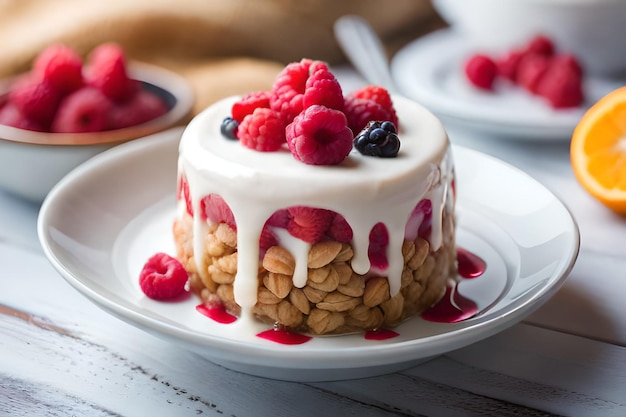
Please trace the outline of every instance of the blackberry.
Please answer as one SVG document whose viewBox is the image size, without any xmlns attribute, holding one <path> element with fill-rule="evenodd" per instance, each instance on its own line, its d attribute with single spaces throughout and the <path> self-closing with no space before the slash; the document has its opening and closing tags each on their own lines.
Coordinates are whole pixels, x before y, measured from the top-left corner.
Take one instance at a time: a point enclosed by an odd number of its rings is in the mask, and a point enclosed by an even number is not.
<svg viewBox="0 0 626 417">
<path fill-rule="evenodd" d="M 234 118 L 230 117 L 225 117 L 220 126 L 220 132 L 225 138 L 233 140 L 237 140 L 237 132 L 239 124 Z"/>
<path fill-rule="evenodd" d="M 397 156 L 400 146 L 400 141 L 397 134 L 397 130 L 395 126 L 392 122 L 388 121 L 381 122 L 377 121 L 370 121 L 366 127 L 357 135 L 353 142 L 356 149 L 364 155 L 385 158 L 391 158 Z"/>
</svg>

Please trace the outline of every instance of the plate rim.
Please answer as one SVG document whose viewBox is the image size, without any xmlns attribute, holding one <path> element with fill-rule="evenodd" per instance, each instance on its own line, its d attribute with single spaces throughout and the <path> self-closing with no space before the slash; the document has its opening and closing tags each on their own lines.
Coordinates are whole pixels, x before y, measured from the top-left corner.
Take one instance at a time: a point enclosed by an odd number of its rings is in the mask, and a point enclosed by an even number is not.
<svg viewBox="0 0 626 417">
<path fill-rule="evenodd" d="M 141 150 L 144 157 L 159 147 L 177 145 L 180 137 L 176 130 L 169 135 L 164 134 L 127 143 L 106 151 L 82 164 L 71 172 L 57 184 L 43 202 L 38 216 L 37 231 L 45 256 L 68 283 L 100 308 L 122 320 L 151 333 L 156 333 L 169 339 L 181 340 L 200 348 L 210 349 L 215 361 L 229 352 L 249 353 L 253 351 L 256 356 L 251 360 L 243 354 L 240 362 L 257 366 L 260 359 L 284 359 L 285 352 L 289 352 L 290 361 L 300 361 L 301 370 L 312 369 L 315 361 L 301 361 L 325 350 L 307 348 L 305 343 L 297 348 L 278 346 L 271 342 L 266 345 L 250 344 L 220 336 L 200 333 L 191 329 L 181 328 L 148 316 L 109 299 L 74 275 L 72 271 L 57 258 L 48 239 L 48 216 L 62 196 L 83 173 L 106 165 L 115 166 L 123 163 Z M 371 366 L 391 365 L 440 354 L 483 339 L 515 324 L 541 305 L 562 286 L 575 264 L 580 248 L 580 236 L 578 226 L 571 212 L 561 200 L 543 185 L 519 169 L 499 159 L 465 147 L 453 145 L 453 153 L 457 149 L 488 158 L 521 174 L 538 186 L 545 189 L 568 213 L 574 239 L 570 248 L 569 259 L 550 278 L 550 285 L 543 286 L 538 292 L 515 308 L 493 317 L 476 321 L 472 326 L 453 329 L 452 331 L 417 339 L 343 348 L 334 358 L 322 358 L 335 369 L 363 368 L 362 361 L 371 361 L 372 355 L 377 357 Z M 431 345 L 430 349 L 424 349 L 425 355 L 415 356 L 415 350 L 427 342 Z M 269 368 L 293 368 L 292 363 L 273 363 Z"/>
</svg>

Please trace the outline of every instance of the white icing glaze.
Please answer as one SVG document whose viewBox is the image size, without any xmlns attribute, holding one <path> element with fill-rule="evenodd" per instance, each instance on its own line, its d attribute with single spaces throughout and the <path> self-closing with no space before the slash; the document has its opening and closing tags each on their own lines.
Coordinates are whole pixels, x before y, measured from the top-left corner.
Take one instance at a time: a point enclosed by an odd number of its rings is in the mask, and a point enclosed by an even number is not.
<svg viewBox="0 0 626 417">
<path fill-rule="evenodd" d="M 200 199 L 211 193 L 220 194 L 231 208 L 237 227 L 238 270 L 234 285 L 235 299 L 245 315 L 256 304 L 259 249 L 259 238 L 265 221 L 277 210 L 298 205 L 329 209 L 343 215 L 353 230 L 353 270 L 361 275 L 381 273 L 371 269 L 368 257 L 369 233 L 376 223 L 382 222 L 386 225 L 390 238 L 387 254 L 389 265 L 385 273 L 388 277 L 392 296 L 399 291 L 403 265 L 402 246 L 411 213 L 421 199 L 430 199 L 432 203 L 432 230 L 430 238 L 431 250 L 437 250 L 442 245 L 442 213 L 446 206 L 451 207 L 449 185 L 453 178 L 453 165 L 447 135 L 438 119 L 421 106 L 402 97 L 393 97 L 401 127 L 400 134 L 401 146 L 398 157 L 390 159 L 363 156 L 354 150 L 342 164 L 334 166 L 310 166 L 296 160 L 287 149 L 276 152 L 262 153 L 246 148 L 236 141 L 224 139 L 218 128 L 238 97 L 233 97 L 218 102 L 195 117 L 185 130 L 180 146 L 179 174 L 187 177 L 194 213 L 200 213 Z M 284 229 L 275 228 L 281 245 L 290 251 L 296 260 L 295 287 L 302 287 L 306 282 L 307 255 L 310 245 L 290 236 Z M 194 218 L 194 253 L 203 254 L 207 223 L 198 214 Z M 201 264 L 203 256 L 196 256 L 198 271 L 206 271 L 206 266 Z"/>
</svg>

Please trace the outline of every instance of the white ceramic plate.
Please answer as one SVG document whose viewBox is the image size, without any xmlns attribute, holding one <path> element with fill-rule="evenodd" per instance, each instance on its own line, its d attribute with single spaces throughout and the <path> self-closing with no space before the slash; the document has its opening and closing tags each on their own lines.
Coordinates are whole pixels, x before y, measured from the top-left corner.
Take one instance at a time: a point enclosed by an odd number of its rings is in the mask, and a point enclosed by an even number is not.
<svg viewBox="0 0 626 417">
<path fill-rule="evenodd" d="M 138 274 L 145 260 L 158 250 L 172 253 L 171 223 L 175 214 L 176 161 L 179 131 L 122 145 L 93 158 L 65 177 L 51 192 L 41 208 L 38 229 L 43 248 L 50 261 L 69 283 L 103 309 L 132 324 L 200 353 L 210 360 L 236 370 L 272 378 L 301 381 L 346 379 L 376 375 L 408 368 L 426 359 L 483 339 L 518 322 L 550 297 L 563 283 L 577 256 L 579 244 L 578 229 L 568 210 L 545 188 L 521 172 L 491 157 L 460 147 L 454 147 L 458 176 L 458 244 L 485 259 L 488 266 L 484 276 L 460 283 L 459 292 L 478 303 L 479 315 L 455 324 L 432 323 L 415 317 L 395 329 L 400 336 L 382 341 L 365 340 L 362 334 L 314 338 L 305 344 L 294 346 L 277 344 L 255 336 L 256 332 L 241 331 L 236 324 L 219 324 L 195 312 L 195 297 L 172 303 L 155 302 L 145 297 L 137 284 Z M 259 324 L 258 331 L 268 328 Z"/>
<path fill-rule="evenodd" d="M 479 52 L 467 40 L 451 29 L 443 29 L 413 41 L 397 53 L 392 60 L 391 65 L 393 79 L 400 92 L 427 107 L 444 121 L 465 126 L 507 138 L 543 140 L 569 140 L 574 129 L 586 109 L 599 98 L 620 85 L 619 82 L 587 77 L 583 86 L 586 100 L 579 108 L 555 110 L 539 97 L 533 96 L 521 88 L 503 80 L 497 81 L 494 92 L 485 92 L 473 87 L 466 81 L 463 71 L 464 60 L 473 53 Z"/>
</svg>

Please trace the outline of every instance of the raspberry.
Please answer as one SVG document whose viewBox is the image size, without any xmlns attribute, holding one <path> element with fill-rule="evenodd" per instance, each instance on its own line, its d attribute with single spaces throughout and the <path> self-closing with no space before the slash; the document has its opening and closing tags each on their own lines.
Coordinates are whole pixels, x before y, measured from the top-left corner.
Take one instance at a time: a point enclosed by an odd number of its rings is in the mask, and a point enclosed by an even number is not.
<svg viewBox="0 0 626 417">
<path fill-rule="evenodd" d="M 518 68 L 516 82 L 522 87 L 534 94 L 537 94 L 537 89 L 541 79 L 547 70 L 550 64 L 551 58 L 540 54 L 527 54 L 520 61 Z"/>
<path fill-rule="evenodd" d="M 289 123 L 304 109 L 304 95 L 306 88 L 306 83 L 309 76 L 309 70 L 313 61 L 304 59 L 299 62 L 295 62 L 287 65 L 278 75 L 272 87 L 270 99 L 270 107 L 275 111 L 279 113 L 285 124 Z"/>
<path fill-rule="evenodd" d="M 33 73 L 42 79 L 63 94 L 66 94 L 75 91 L 83 85 L 82 70 L 82 60 L 78 54 L 71 48 L 64 45 L 57 44 L 49 47 L 39 54 L 33 65 Z"/>
<path fill-rule="evenodd" d="M 144 123 L 161 116 L 167 113 L 168 109 L 164 101 L 157 95 L 151 91 L 140 89 L 128 100 L 124 102 L 114 102 L 110 112 L 107 127 L 109 129 L 119 129 Z"/>
<path fill-rule="evenodd" d="M 553 56 L 555 52 L 555 48 L 553 43 L 551 39 L 544 35 L 537 35 L 529 41 L 524 51 L 527 54 L 538 54 L 543 55 L 549 57 Z"/>
<path fill-rule="evenodd" d="M 0 108 L 0 124 L 13 127 L 27 130 L 40 131 L 46 131 L 43 127 L 37 123 L 25 117 L 17 107 L 12 102 L 8 102 Z"/>
<path fill-rule="evenodd" d="M 286 228 L 291 218 L 291 217 L 287 209 L 282 209 L 275 211 L 266 222 L 267 226 Z"/>
<path fill-rule="evenodd" d="M 246 116 L 237 129 L 237 135 L 241 143 L 248 148 L 263 152 L 272 152 L 278 150 L 285 142 L 285 126 L 278 113 L 268 108 L 256 108 L 253 113 Z"/>
<path fill-rule="evenodd" d="M 241 123 L 246 116 L 253 113 L 256 108 L 270 108 L 270 92 L 262 91 L 248 93 L 244 96 L 231 107 L 231 117 L 239 123 Z"/>
<path fill-rule="evenodd" d="M 342 89 L 338 81 L 335 77 L 328 69 L 325 64 L 318 61 L 311 64 L 311 74 L 306 82 L 305 91 L 303 99 L 303 108 L 307 108 L 315 104 L 327 106 L 326 107 L 342 111 L 344 106 L 344 101 Z"/>
<path fill-rule="evenodd" d="M 571 60 L 564 59 L 558 60 L 554 58 L 537 87 L 537 93 L 546 99 L 553 108 L 566 108 L 579 106 L 584 100 L 584 94 L 582 90 L 582 81 L 580 67 L 572 64 Z"/>
<path fill-rule="evenodd" d="M 18 79 L 12 87 L 9 93 L 9 100 L 14 103 L 23 115 L 28 118 L 45 127 L 49 125 L 53 118 L 61 97 L 59 92 L 46 82 L 36 77 L 27 75 Z"/>
<path fill-rule="evenodd" d="M 391 116 L 388 120 L 392 122 L 396 126 L 398 126 L 398 120 L 389 91 L 384 88 L 377 86 L 369 85 L 353 92 L 348 96 L 351 98 L 355 98 L 372 100 L 384 108 L 388 110 Z"/>
<path fill-rule="evenodd" d="M 210 194 L 203 198 L 200 203 L 200 208 L 202 215 L 202 220 L 208 219 L 215 224 L 223 222 L 230 226 L 236 232 L 236 225 L 233 213 L 228 205 L 222 197 L 216 194 Z"/>
<path fill-rule="evenodd" d="M 104 43 L 93 50 L 90 56 L 89 64 L 86 70 L 86 83 L 99 89 L 108 97 L 116 101 L 124 101 L 129 99 L 136 93 L 140 86 L 139 81 L 130 79 L 127 74 L 126 63 L 126 58 L 121 47 L 113 43 Z"/>
<path fill-rule="evenodd" d="M 496 63 L 488 56 L 480 54 L 474 54 L 465 62 L 465 74 L 471 84 L 480 89 L 489 90 L 493 89 L 493 84 L 498 71 Z"/>
<path fill-rule="evenodd" d="M 370 232 L 369 239 L 368 256 L 372 266 L 381 270 L 387 269 L 388 265 L 388 261 L 386 253 L 386 250 L 389 243 L 389 235 L 386 226 L 382 223 L 377 223 Z"/>
<path fill-rule="evenodd" d="M 350 128 L 354 136 L 355 135 L 365 128 L 370 121 L 390 121 L 394 119 L 394 115 L 390 111 L 374 101 L 370 99 L 359 98 L 348 96 L 345 100 L 344 112 L 347 118 L 349 128 Z"/>
<path fill-rule="evenodd" d="M 145 295 L 152 299 L 159 300 L 167 300 L 172 299 L 181 295 L 185 292 L 185 287 L 188 280 L 188 274 L 181 263 L 176 259 L 164 253 L 157 253 L 147 260 L 141 271 L 139 277 L 139 284 Z"/>
<path fill-rule="evenodd" d="M 329 227 L 334 216 L 334 212 L 329 210 L 318 208 L 314 208 L 303 206 L 292 206 L 287 209 L 290 216 L 289 222 L 287 226 L 287 230 L 291 235 L 309 243 L 314 244 L 322 239 Z"/>
<path fill-rule="evenodd" d="M 290 150 L 296 159 L 311 165 L 331 165 L 338 164 L 346 158 L 352 149 L 352 142 L 353 136 L 351 131 L 348 127 L 346 118 L 343 112 L 318 105 L 313 105 L 297 116 L 291 124 L 287 126 L 286 133 L 287 143 Z"/>
<path fill-rule="evenodd" d="M 260 236 L 259 243 L 259 247 L 261 251 L 261 257 L 265 251 L 271 247 L 279 244 L 278 240 L 272 231 L 266 227 L 264 227 Z"/>
<path fill-rule="evenodd" d="M 348 223 L 345 219 L 341 214 L 335 213 L 328 230 L 327 234 L 330 238 L 339 242 L 345 243 L 349 243 L 353 237 L 353 233 L 352 229 Z"/>
<path fill-rule="evenodd" d="M 508 53 L 501 59 L 496 62 L 497 70 L 497 74 L 511 81 L 515 82 L 517 78 L 517 72 L 520 61 L 524 55 L 522 52 L 513 50 Z"/>
<path fill-rule="evenodd" d="M 84 87 L 65 97 L 59 104 L 58 109 L 51 126 L 51 131 L 69 133 L 103 131 L 107 126 L 109 113 L 112 105 L 109 99 L 100 91 L 92 87 Z"/>
</svg>

